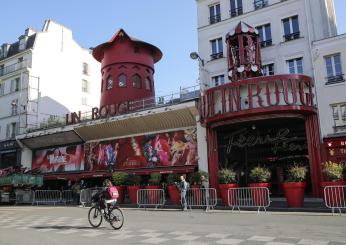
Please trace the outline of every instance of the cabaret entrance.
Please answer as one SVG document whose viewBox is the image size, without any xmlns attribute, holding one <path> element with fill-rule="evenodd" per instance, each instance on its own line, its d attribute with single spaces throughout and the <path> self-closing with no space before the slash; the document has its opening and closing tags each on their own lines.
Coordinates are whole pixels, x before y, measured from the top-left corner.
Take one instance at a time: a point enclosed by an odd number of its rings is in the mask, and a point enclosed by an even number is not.
<svg viewBox="0 0 346 245">
<path fill-rule="evenodd" d="M 287 168 L 294 165 L 305 166 L 310 172 L 310 166 L 308 148 L 305 127 L 304 118 L 285 117 L 287 118 L 280 118 L 245 122 L 226 125 L 216 128 L 218 149 L 219 169 L 227 168 L 232 169 L 236 172 L 240 186 L 246 187 L 252 181 L 249 177 L 249 173 L 252 168 L 259 166 L 268 168 L 271 172 L 271 178 L 270 182 L 272 186 L 271 190 L 272 196 L 283 196 L 281 185 L 285 180 Z M 311 196 L 312 192 L 311 178 L 309 173 L 306 180 L 307 185 L 306 194 Z"/>
</svg>

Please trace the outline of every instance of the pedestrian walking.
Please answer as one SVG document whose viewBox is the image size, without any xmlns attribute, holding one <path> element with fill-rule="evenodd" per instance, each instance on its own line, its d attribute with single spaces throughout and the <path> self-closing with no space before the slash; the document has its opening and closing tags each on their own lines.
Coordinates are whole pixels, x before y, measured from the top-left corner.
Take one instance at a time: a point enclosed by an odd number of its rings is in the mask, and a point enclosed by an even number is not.
<svg viewBox="0 0 346 245">
<path fill-rule="evenodd" d="M 80 196 L 81 188 L 79 183 L 78 182 L 77 180 L 72 186 L 71 188 L 73 197 L 73 203 L 76 205 L 78 205 L 80 200 Z"/>
<path fill-rule="evenodd" d="M 178 187 L 180 191 L 181 198 L 181 202 L 182 210 L 185 211 L 187 210 L 187 206 L 186 195 L 188 188 L 189 185 L 187 181 L 186 183 L 185 176 L 181 175 L 180 178 L 180 182 L 178 186 Z"/>
</svg>

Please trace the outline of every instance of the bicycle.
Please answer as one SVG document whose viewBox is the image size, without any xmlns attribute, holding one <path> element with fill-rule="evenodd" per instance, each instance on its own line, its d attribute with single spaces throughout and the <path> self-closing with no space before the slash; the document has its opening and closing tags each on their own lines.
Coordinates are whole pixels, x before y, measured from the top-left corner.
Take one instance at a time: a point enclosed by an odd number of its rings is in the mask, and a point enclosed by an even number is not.
<svg viewBox="0 0 346 245">
<path fill-rule="evenodd" d="M 96 194 L 92 199 L 93 201 L 92 206 L 89 210 L 88 215 L 88 220 L 90 225 L 95 228 L 99 227 L 101 224 L 103 219 L 104 219 L 116 230 L 121 229 L 122 225 L 123 227 L 124 219 L 123 214 L 119 207 L 115 206 L 116 205 L 111 205 L 111 207 L 108 207 L 108 204 L 105 204 L 104 199 L 100 198 L 95 198 Z"/>
</svg>

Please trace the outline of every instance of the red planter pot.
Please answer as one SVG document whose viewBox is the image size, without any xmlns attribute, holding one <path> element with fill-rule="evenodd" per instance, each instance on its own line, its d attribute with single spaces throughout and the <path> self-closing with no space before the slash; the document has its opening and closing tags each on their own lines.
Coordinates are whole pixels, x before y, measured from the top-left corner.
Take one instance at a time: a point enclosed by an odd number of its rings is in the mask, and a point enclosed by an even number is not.
<svg viewBox="0 0 346 245">
<path fill-rule="evenodd" d="M 117 188 L 119 195 L 119 197 L 117 199 L 117 203 L 122 203 L 124 202 L 125 192 L 125 186 L 114 186 Z"/>
<path fill-rule="evenodd" d="M 140 188 L 140 186 L 136 185 L 134 186 L 127 186 L 127 190 L 129 197 L 131 203 L 133 204 L 137 204 L 137 192 Z"/>
<path fill-rule="evenodd" d="M 262 188 L 268 188 L 272 187 L 270 183 L 250 183 L 252 184 L 248 184 L 248 186 L 250 189 L 251 196 L 253 201 L 253 205 L 256 206 L 266 206 L 268 203 L 268 196 L 267 192 L 263 189 Z M 263 187 L 261 188 L 258 187 Z"/>
<path fill-rule="evenodd" d="M 171 202 L 175 205 L 180 205 L 180 193 L 177 187 L 175 186 L 177 185 L 168 185 L 167 188 Z"/>
<path fill-rule="evenodd" d="M 341 188 L 328 188 L 325 194 L 324 192 L 324 188 L 327 186 L 345 186 L 346 184 L 346 182 L 344 181 L 340 181 L 336 182 L 321 182 L 323 197 L 325 204 L 331 207 L 340 207 L 344 205 L 345 200 L 344 200 L 346 196 L 345 189 Z"/>
<path fill-rule="evenodd" d="M 219 188 L 222 200 L 223 205 L 228 206 L 229 204 L 232 205 L 236 205 L 237 203 L 236 195 L 236 191 L 234 190 L 228 190 L 231 188 L 238 188 L 239 186 L 239 184 L 219 184 Z"/>
<path fill-rule="evenodd" d="M 288 206 L 289 207 L 296 208 L 303 207 L 304 203 L 304 193 L 306 185 L 306 183 L 304 182 L 286 182 L 281 184 L 284 191 L 287 200 Z"/>
<path fill-rule="evenodd" d="M 148 204 L 155 204 L 159 203 L 160 199 L 160 194 L 158 192 L 154 192 L 153 190 L 153 192 L 149 191 L 148 196 Z M 157 185 L 153 186 L 150 185 L 148 186 L 143 187 L 146 189 L 160 189 L 160 186 L 155 186 Z"/>
</svg>

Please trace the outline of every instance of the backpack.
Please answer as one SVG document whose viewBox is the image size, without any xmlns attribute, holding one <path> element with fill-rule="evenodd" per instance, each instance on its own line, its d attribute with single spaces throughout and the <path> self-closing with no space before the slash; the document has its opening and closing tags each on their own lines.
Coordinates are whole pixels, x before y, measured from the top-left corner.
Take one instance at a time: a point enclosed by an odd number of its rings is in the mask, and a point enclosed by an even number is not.
<svg viewBox="0 0 346 245">
<path fill-rule="evenodd" d="M 109 187 L 108 190 L 109 197 L 112 199 L 116 199 L 120 196 L 119 195 L 118 191 L 116 187 L 112 186 L 113 187 Z"/>
</svg>

